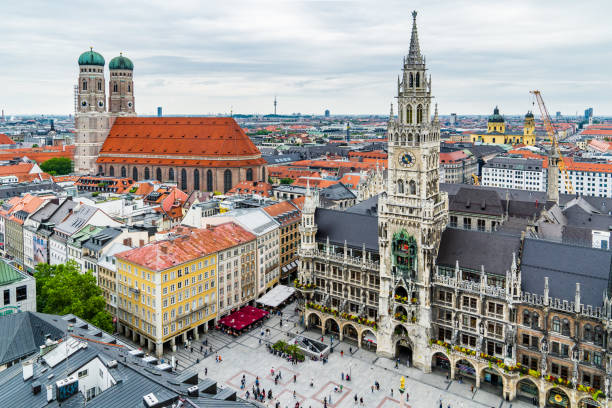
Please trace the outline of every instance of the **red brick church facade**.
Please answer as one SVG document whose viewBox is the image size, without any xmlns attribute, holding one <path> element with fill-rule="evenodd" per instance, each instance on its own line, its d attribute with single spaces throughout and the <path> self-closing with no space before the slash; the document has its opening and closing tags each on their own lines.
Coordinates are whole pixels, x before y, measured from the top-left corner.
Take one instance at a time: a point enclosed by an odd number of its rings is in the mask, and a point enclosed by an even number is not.
<svg viewBox="0 0 612 408">
<path fill-rule="evenodd" d="M 119 117 L 115 121 L 100 151 L 97 161 L 99 175 L 118 177 L 129 177 L 135 180 L 157 180 L 163 182 L 175 182 L 182 191 L 215 191 L 226 192 L 241 181 L 265 181 L 267 176 L 265 162 L 259 151 L 233 118 L 197 117 Z"/>
</svg>

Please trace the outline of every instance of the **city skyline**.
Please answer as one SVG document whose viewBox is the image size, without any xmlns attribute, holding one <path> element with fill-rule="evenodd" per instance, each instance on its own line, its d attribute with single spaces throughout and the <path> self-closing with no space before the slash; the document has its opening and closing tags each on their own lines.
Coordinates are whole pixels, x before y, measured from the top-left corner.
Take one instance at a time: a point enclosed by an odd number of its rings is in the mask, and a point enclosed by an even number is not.
<svg viewBox="0 0 612 408">
<path fill-rule="evenodd" d="M 67 2 L 55 2 L 52 9 L 44 1 L 6 6 L 7 18 L 0 29 L 4 41 L 0 46 L 0 56 L 5 63 L 0 74 L 4 90 L 0 104 L 7 114 L 73 114 L 73 88 L 78 74 L 77 57 L 91 46 L 108 61 L 122 52 L 133 61 L 138 114 L 153 115 L 158 105 L 164 107 L 164 114 L 272 113 L 274 96 L 278 96 L 278 113 L 322 114 L 326 108 L 333 114 L 385 114 L 396 91 L 387 79 L 396 74 L 409 45 L 412 8 L 417 9 L 420 41 L 434 78 L 432 85 L 442 114 L 487 114 L 498 104 L 502 114 L 516 115 L 533 108 L 529 90 L 541 89 L 551 111 L 570 116 L 592 105 L 596 115 L 612 113 L 612 103 L 605 98 L 611 85 L 605 68 L 612 57 L 602 51 L 612 38 L 605 19 L 607 3 L 594 1 L 589 8 L 568 2 L 554 3 L 556 8 L 516 1 L 510 6 L 491 6 L 485 2 L 439 2 L 432 5 L 424 2 L 386 3 L 373 9 L 364 3 L 337 2 L 241 3 L 241 7 L 186 2 L 175 8 L 161 2 L 143 3 L 110 3 L 102 9 L 88 5 L 75 6 Z"/>
</svg>

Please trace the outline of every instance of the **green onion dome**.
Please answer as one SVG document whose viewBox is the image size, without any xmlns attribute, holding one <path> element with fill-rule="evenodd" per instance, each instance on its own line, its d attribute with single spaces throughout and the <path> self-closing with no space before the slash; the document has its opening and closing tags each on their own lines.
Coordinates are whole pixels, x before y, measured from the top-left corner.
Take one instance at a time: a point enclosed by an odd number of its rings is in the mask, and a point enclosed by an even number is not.
<svg viewBox="0 0 612 408">
<path fill-rule="evenodd" d="M 124 57 L 121 53 L 120 56 L 114 58 L 110 61 L 109 65 L 109 69 L 112 70 L 118 69 L 121 70 L 133 70 L 133 64 L 131 60 L 129 58 L 125 57 Z"/>
<path fill-rule="evenodd" d="M 90 50 L 85 52 L 81 54 L 78 60 L 78 65 L 92 65 L 103 66 L 105 65 L 105 61 L 101 54 L 94 52 L 92 48 Z"/>
</svg>

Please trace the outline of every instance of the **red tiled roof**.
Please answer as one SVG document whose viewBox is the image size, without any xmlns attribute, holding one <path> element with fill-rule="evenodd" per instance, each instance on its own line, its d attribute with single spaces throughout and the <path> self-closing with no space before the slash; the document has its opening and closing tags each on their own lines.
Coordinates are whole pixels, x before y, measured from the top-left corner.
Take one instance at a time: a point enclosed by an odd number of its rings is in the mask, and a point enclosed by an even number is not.
<svg viewBox="0 0 612 408">
<path fill-rule="evenodd" d="M 272 187 L 269 183 L 265 182 L 257 181 L 244 181 L 237 184 L 231 189 L 227 193 L 228 195 L 237 194 L 257 194 L 266 197 L 270 197 L 272 192 Z"/>
<path fill-rule="evenodd" d="M 297 206 L 300 210 L 303 210 L 304 205 L 305 201 L 305 196 L 301 196 L 291 200 L 291 202 Z"/>
<path fill-rule="evenodd" d="M 356 189 L 361 180 L 361 176 L 357 174 L 346 174 L 338 181 L 340 182 L 346 186 L 351 189 Z"/>
<path fill-rule="evenodd" d="M 468 157 L 468 156 L 465 152 L 461 150 L 445 153 L 440 153 L 439 155 L 439 159 L 440 163 L 452 163 L 460 161 Z"/>
<path fill-rule="evenodd" d="M 381 150 L 376 150 L 374 151 L 369 151 L 363 152 L 353 151 L 349 152 L 348 157 L 350 158 L 354 157 L 358 157 L 374 159 L 387 159 L 389 155 L 385 152 Z"/>
<path fill-rule="evenodd" d="M 301 220 L 301 210 L 296 205 L 289 201 L 281 201 L 281 202 L 262 208 L 269 215 L 275 218 L 280 216 L 284 214 L 289 214 L 293 213 L 293 217 L 286 217 L 281 220 L 277 219 L 282 225 L 287 225 L 294 222 Z"/>
<path fill-rule="evenodd" d="M 26 157 L 38 163 L 41 163 L 52 158 L 61 157 L 66 157 L 72 160 L 74 159 L 74 153 L 75 145 L 70 145 L 68 146 L 48 146 L 37 148 L 0 149 L 0 160 L 10 160 L 16 158 L 21 158 Z"/>
<path fill-rule="evenodd" d="M 598 140 L 594 139 L 589 142 L 589 147 L 590 147 L 600 152 L 604 153 L 610 151 L 612 148 L 612 144 L 608 142 L 602 140 Z"/>
<path fill-rule="evenodd" d="M 0 134 L 0 145 L 12 145 L 16 144 L 8 135 L 1 133 Z"/>
<path fill-rule="evenodd" d="M 193 260 L 256 239 L 254 235 L 238 225 L 231 222 L 201 229 L 180 228 L 175 230 L 181 236 L 171 240 L 158 241 L 141 247 L 117 254 L 116 257 L 148 269 L 156 271 L 162 271 L 185 263 Z"/>
<path fill-rule="evenodd" d="M 375 162 L 358 162 L 352 161 L 330 160 L 301 160 L 291 164 L 287 167 L 302 168 L 306 167 L 311 168 L 318 168 L 333 169 L 348 168 L 354 171 L 373 169 L 375 169 L 377 164 L 380 167 L 387 167 L 387 160 L 382 160 Z"/>
<path fill-rule="evenodd" d="M 301 177 L 291 185 L 297 186 L 306 187 L 310 184 L 310 187 L 315 187 L 321 189 L 337 184 L 340 181 L 334 180 L 329 180 L 318 178 Z"/>
<path fill-rule="evenodd" d="M 582 162 L 577 162 L 570 158 L 566 157 L 563 160 L 565 167 L 567 171 L 593 172 L 612 173 L 612 164 L 604 163 Z M 543 159 L 543 168 L 548 168 L 548 161 L 545 159 Z"/>
<path fill-rule="evenodd" d="M 32 169 L 36 164 L 33 163 L 18 163 L 20 164 L 0 166 L 0 176 L 4 176 L 15 175 L 17 176 L 29 174 Z"/>
<path fill-rule="evenodd" d="M 238 125 L 233 118 L 171 117 L 121 117 L 116 119 L 100 152 L 97 163 L 109 163 L 160 164 L 208 167 L 238 167 L 265 164 L 258 149 Z M 127 157 L 118 155 L 132 155 L 135 157 Z"/>
</svg>

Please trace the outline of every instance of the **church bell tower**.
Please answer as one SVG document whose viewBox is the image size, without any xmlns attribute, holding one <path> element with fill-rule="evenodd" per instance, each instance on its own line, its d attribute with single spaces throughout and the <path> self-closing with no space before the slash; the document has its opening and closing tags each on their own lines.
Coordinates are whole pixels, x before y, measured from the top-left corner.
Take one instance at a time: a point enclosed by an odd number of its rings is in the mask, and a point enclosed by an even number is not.
<svg viewBox="0 0 612 408">
<path fill-rule="evenodd" d="M 439 171 L 440 127 L 436 106 L 432 119 L 431 77 L 427 78 L 426 61 L 420 51 L 415 12 L 408 55 L 403 58 L 402 70 L 397 83 L 397 118 L 391 114 L 388 126 L 388 177 L 386 190 L 379 198 L 379 247 L 380 259 L 379 328 L 378 353 L 388 357 L 396 357 L 399 346 L 411 352 L 411 364 L 419 368 L 429 366 L 424 359 L 431 325 L 430 288 L 442 232 L 447 222 L 448 214 L 448 195 L 439 191 Z M 398 312 L 407 317 L 395 318 Z"/>
</svg>

